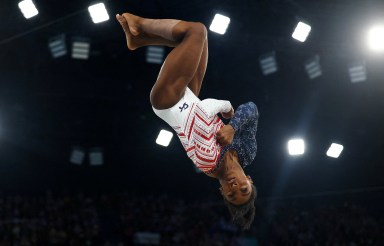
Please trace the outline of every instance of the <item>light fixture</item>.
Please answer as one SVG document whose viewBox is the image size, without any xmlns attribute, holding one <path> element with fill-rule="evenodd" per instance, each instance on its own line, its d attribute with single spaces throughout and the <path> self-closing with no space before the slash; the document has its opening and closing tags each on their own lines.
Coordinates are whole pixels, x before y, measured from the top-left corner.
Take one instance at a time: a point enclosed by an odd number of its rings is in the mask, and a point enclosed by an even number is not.
<svg viewBox="0 0 384 246">
<path fill-rule="evenodd" d="M 95 4 L 88 7 L 88 10 L 92 19 L 92 20 L 95 24 L 103 22 L 109 20 L 109 15 L 104 4 L 105 3 L 97 3 L 99 4 Z"/>
<path fill-rule="evenodd" d="M 310 79 L 314 79 L 322 75 L 322 70 L 320 64 L 320 59 L 318 55 L 316 55 L 316 56 L 306 61 L 305 66 L 305 68 Z"/>
<path fill-rule="evenodd" d="M 305 144 L 303 139 L 293 139 L 288 141 L 288 151 L 290 155 L 300 155 L 304 154 L 305 148 Z"/>
<path fill-rule="evenodd" d="M 92 166 L 96 166 L 103 165 L 103 150 L 100 148 L 93 148 L 89 150 L 89 157 L 90 165 Z"/>
<path fill-rule="evenodd" d="M 349 71 L 350 79 L 352 83 L 357 83 L 366 81 L 367 77 L 366 70 L 365 62 L 363 61 L 358 61 L 360 62 L 355 62 L 350 64 L 349 67 Z"/>
<path fill-rule="evenodd" d="M 230 22 L 230 18 L 226 16 L 219 14 L 215 14 L 210 26 L 209 29 L 210 30 L 219 34 L 225 34 Z"/>
<path fill-rule="evenodd" d="M 169 131 L 165 130 L 161 130 L 156 140 L 156 143 L 165 147 L 167 147 L 169 144 L 173 136 L 173 133 Z"/>
<path fill-rule="evenodd" d="M 269 75 L 276 72 L 278 69 L 276 60 L 275 56 L 275 52 L 272 52 L 261 55 L 259 58 L 260 66 L 261 66 L 262 72 L 265 75 Z"/>
<path fill-rule="evenodd" d="M 164 54 L 165 52 L 164 47 L 160 46 L 148 46 L 146 50 L 146 61 L 147 63 L 158 64 L 162 64 L 164 58 Z"/>
<path fill-rule="evenodd" d="M 371 28 L 368 34 L 368 43 L 370 47 L 373 51 L 383 52 L 384 50 L 384 26 L 376 26 L 372 28 Z"/>
<path fill-rule="evenodd" d="M 293 38 L 301 42 L 305 42 L 311 30 L 311 26 L 303 22 L 298 22 L 298 23 L 293 33 L 292 34 L 292 38 Z"/>
<path fill-rule="evenodd" d="M 28 19 L 32 17 L 37 15 L 39 13 L 35 5 L 32 0 L 24 0 L 20 2 L 19 1 L 18 6 L 20 9 L 25 18 Z"/>
<path fill-rule="evenodd" d="M 78 146 L 74 147 L 73 146 L 72 151 L 70 157 L 70 162 L 74 164 L 81 165 L 83 163 L 85 156 L 85 152 L 83 148 L 81 147 L 76 147 Z"/>
<path fill-rule="evenodd" d="M 67 54 L 67 50 L 65 34 L 61 34 L 61 35 L 56 36 L 49 39 L 48 44 L 48 46 L 51 52 L 52 57 L 54 58 L 58 58 L 66 55 Z"/>
<path fill-rule="evenodd" d="M 326 154 L 327 154 L 327 156 L 335 158 L 338 158 L 343 150 L 344 147 L 342 145 L 334 143 L 332 143 L 328 150 Z"/>
<path fill-rule="evenodd" d="M 89 58 L 90 48 L 90 41 L 88 38 L 84 38 L 76 37 L 72 39 L 72 58 L 75 59 L 80 59 L 85 60 Z"/>
</svg>

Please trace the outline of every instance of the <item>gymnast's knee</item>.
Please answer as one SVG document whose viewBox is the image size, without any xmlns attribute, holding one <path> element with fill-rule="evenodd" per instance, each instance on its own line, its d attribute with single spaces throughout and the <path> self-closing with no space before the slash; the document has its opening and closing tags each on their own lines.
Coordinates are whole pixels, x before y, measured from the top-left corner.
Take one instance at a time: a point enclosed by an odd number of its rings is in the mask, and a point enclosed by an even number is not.
<svg viewBox="0 0 384 246">
<path fill-rule="evenodd" d="M 200 37 L 204 41 L 207 37 L 207 30 L 204 24 L 199 22 L 187 22 L 183 21 L 181 25 L 177 25 L 173 31 L 173 37 L 177 37 L 178 41 L 188 36 L 195 36 Z"/>
</svg>

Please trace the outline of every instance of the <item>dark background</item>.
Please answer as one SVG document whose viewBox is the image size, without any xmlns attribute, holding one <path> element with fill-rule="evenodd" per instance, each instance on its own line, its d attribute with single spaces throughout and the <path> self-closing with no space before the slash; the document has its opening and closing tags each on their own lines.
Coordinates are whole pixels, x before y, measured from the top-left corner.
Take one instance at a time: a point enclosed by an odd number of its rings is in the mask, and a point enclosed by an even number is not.
<svg viewBox="0 0 384 246">
<path fill-rule="evenodd" d="M 228 15 L 232 20 L 225 36 L 209 32 L 209 63 L 200 98 L 210 97 L 230 100 L 235 107 L 247 101 L 254 101 L 259 108 L 260 116 L 257 136 L 258 152 L 253 164 L 246 168 L 258 188 L 259 196 L 264 198 L 334 191 L 346 191 L 383 186 L 383 157 L 384 55 L 368 51 L 365 40 L 368 28 L 382 20 L 384 1 L 335 1 L 331 0 L 263 1 L 246 0 L 242 1 L 196 0 L 185 1 L 157 0 L 105 1 L 111 20 L 93 25 L 87 10 L 92 1 L 60 1 L 34 0 L 40 14 L 28 20 L 23 17 L 17 6 L 17 1 L 2 0 L 0 4 L 0 189 L 4 192 L 17 192 L 28 193 L 48 190 L 91 191 L 126 191 L 141 194 L 167 193 L 176 197 L 218 197 L 218 182 L 196 172 L 192 163 L 187 157 L 178 139 L 174 137 L 169 147 L 161 147 L 154 142 L 160 129 L 172 129 L 154 114 L 149 103 L 149 93 L 161 66 L 145 63 L 145 48 L 132 52 L 127 50 L 124 34 L 114 17 L 116 13 L 129 12 L 149 18 L 172 18 L 203 22 L 208 27 L 216 11 Z M 66 33 L 68 49 L 72 37 L 81 36 L 91 38 L 91 54 L 88 60 L 75 60 L 68 56 L 57 59 L 52 58 L 48 46 L 50 37 Z M 70 164 L 69 159 L 73 145 L 85 148 L 100 147 L 104 149 L 105 165 L 98 167 L 90 166 L 87 161 L 81 166 Z M 365 83 L 353 84 L 349 80 L 348 64 L 362 60 L 366 62 L 368 79 Z M 267 76 L 263 76 L 259 63 L 259 56 L 275 50 L 279 69 L 277 73 Z M 306 43 L 300 43 L 290 37 L 299 17 L 305 19 L 313 28 Z M 306 152 L 304 156 L 290 157 L 286 150 L 286 142 L 296 135 L 306 140 Z M 303 63 L 318 53 L 324 74 L 314 80 L 308 79 Z M 328 158 L 325 153 L 332 142 L 343 144 L 345 148 L 339 159 Z"/>
</svg>

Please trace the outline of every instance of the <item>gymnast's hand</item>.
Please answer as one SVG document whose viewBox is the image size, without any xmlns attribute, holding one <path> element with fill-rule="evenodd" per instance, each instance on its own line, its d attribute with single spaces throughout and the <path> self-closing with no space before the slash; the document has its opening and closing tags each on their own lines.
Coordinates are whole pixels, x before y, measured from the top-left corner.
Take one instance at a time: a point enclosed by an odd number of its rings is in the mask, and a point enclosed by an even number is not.
<svg viewBox="0 0 384 246">
<path fill-rule="evenodd" d="M 229 124 L 224 126 L 216 133 L 216 139 L 218 143 L 222 146 L 228 145 L 232 143 L 235 131 L 233 127 Z"/>
<path fill-rule="evenodd" d="M 229 112 L 221 112 L 221 114 L 225 119 L 229 119 L 233 117 L 234 115 L 234 111 L 233 106 Z"/>
</svg>

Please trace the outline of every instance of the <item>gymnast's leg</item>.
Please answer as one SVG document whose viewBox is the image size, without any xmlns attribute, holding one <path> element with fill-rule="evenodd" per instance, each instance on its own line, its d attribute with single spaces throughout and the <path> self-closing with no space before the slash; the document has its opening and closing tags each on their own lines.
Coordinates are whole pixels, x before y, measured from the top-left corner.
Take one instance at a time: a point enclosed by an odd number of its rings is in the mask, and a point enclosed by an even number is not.
<svg viewBox="0 0 384 246">
<path fill-rule="evenodd" d="M 175 47 L 170 53 L 164 62 L 159 74 L 156 82 L 151 91 L 151 103 L 157 109 L 163 109 L 171 107 L 178 102 L 183 95 L 187 85 L 197 96 L 201 88 L 201 84 L 205 73 L 208 57 L 207 31 L 204 25 L 199 23 L 168 19 L 164 19 L 156 20 L 143 18 L 126 13 L 121 16 L 116 16 L 124 30 L 126 35 L 128 48 L 132 50 L 147 45 L 163 45 Z"/>
</svg>

